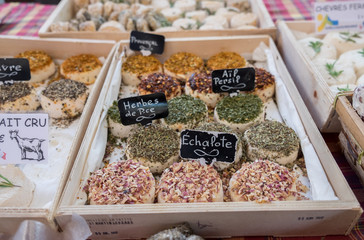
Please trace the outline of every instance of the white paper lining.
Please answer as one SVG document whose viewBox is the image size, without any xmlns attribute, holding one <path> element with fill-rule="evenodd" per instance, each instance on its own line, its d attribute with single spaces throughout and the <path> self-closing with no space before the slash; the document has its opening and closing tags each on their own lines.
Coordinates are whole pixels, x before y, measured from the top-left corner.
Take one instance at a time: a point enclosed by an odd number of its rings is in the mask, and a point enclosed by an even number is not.
<svg viewBox="0 0 364 240">
<path fill-rule="evenodd" d="M 287 91 L 276 69 L 272 55 L 267 47 L 265 47 L 265 52 L 267 56 L 269 70 L 276 78 L 276 95 L 278 108 L 274 101 L 270 101 L 266 104 L 267 114 L 266 119 L 281 121 L 284 120 L 286 124 L 295 130 L 301 141 L 302 150 L 305 157 L 307 170 L 309 179 L 302 177 L 299 179 L 307 186 L 309 186 L 310 190 L 305 196 L 313 200 L 337 200 L 324 172 L 317 155 L 306 134 L 298 114 L 292 100 Z M 107 122 L 106 118 L 108 109 L 114 100 L 118 98 L 119 91 L 121 84 L 121 70 L 122 62 L 120 57 L 110 85 L 110 90 L 105 100 L 99 126 L 94 139 L 88 156 L 86 170 L 87 176 L 83 176 L 84 178 L 80 180 L 83 187 L 88 177 L 88 173 L 93 172 L 101 167 L 102 167 L 102 160 L 104 155 L 107 142 Z M 75 203 L 77 205 L 84 205 L 86 199 L 86 195 L 81 189 L 76 196 Z"/>
<path fill-rule="evenodd" d="M 322 167 L 318 157 L 315 151 L 306 134 L 303 126 L 297 111 L 291 98 L 282 80 L 277 71 L 271 51 L 267 49 L 264 51 L 266 52 L 269 70 L 275 77 L 276 83 L 276 101 L 282 117 L 285 123 L 295 131 L 299 137 L 303 154 L 304 154 L 308 177 L 310 178 L 312 196 L 313 200 L 339 200 L 335 195 L 333 190 L 327 179 L 326 175 Z"/>
</svg>

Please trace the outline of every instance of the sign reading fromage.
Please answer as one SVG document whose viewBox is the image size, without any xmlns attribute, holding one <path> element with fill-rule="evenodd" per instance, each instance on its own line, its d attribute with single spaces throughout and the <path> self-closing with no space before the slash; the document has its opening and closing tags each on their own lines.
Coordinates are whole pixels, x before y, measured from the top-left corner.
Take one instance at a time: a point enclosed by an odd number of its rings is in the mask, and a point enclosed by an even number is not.
<svg viewBox="0 0 364 240">
<path fill-rule="evenodd" d="M 143 95 L 129 98 L 125 98 L 118 100 L 118 107 L 120 112 L 121 122 L 124 125 L 129 125 L 141 123 L 143 125 L 150 124 L 152 120 L 157 119 L 164 118 L 168 116 L 168 107 L 166 97 L 164 93 L 153 93 L 155 94 Z"/>
<path fill-rule="evenodd" d="M 137 31 L 132 31 L 130 37 L 130 49 L 138 51 L 148 51 L 152 53 L 161 54 L 163 53 L 164 49 L 165 37 L 162 35 L 151 34 Z"/>
<path fill-rule="evenodd" d="M 0 85 L 3 84 L 10 84 L 14 81 L 21 81 L 30 80 L 31 77 L 30 72 L 30 68 L 28 59 L 24 58 L 0 58 Z"/>
<path fill-rule="evenodd" d="M 206 131 L 186 130 L 182 130 L 180 138 L 180 154 L 181 158 L 193 160 L 199 160 L 203 159 L 207 165 L 215 161 L 227 162 L 230 163 L 234 162 L 237 147 L 238 137 L 234 134 L 225 133 L 219 132 Z"/>
<path fill-rule="evenodd" d="M 48 114 L 0 114 L 0 164 L 14 164 L 37 163 L 48 163 Z"/>
<path fill-rule="evenodd" d="M 226 69 L 216 70 L 212 71 L 212 88 L 213 92 L 217 93 L 226 92 L 249 91 L 254 89 L 255 83 L 255 72 L 254 68 L 238 68 L 236 69 Z"/>
<path fill-rule="evenodd" d="M 314 2 L 314 17 L 316 28 L 315 26 L 316 33 L 323 34 L 327 33 L 331 31 L 364 31 L 364 1 L 335 1 L 333 2 Z"/>
</svg>

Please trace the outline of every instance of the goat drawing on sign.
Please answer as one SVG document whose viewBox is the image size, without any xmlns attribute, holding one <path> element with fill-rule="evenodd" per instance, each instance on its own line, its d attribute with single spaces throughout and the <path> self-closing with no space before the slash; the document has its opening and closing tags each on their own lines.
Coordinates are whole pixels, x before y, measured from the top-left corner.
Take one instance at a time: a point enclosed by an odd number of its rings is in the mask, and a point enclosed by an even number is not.
<svg viewBox="0 0 364 240">
<path fill-rule="evenodd" d="M 16 140 L 21 151 L 21 159 L 24 160 L 37 160 L 39 161 L 44 160 L 44 156 L 41 147 L 42 142 L 46 140 L 42 139 L 34 138 L 21 138 L 18 134 L 18 130 L 11 130 L 9 131 L 11 140 L 15 139 Z M 37 159 L 31 158 L 27 158 L 26 156 L 26 152 L 35 152 L 37 155 Z"/>
</svg>

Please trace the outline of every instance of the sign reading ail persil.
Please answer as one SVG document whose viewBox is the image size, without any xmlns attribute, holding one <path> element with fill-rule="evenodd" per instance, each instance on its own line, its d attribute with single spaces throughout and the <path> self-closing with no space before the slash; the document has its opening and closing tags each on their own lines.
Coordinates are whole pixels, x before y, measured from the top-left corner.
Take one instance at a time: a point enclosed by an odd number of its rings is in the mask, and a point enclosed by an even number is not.
<svg viewBox="0 0 364 240">
<path fill-rule="evenodd" d="M 16 164 L 39 163 L 48 163 L 48 114 L 4 114 L 0 113 L 0 164 Z"/>
<path fill-rule="evenodd" d="M 313 12 L 314 10 L 315 29 L 317 34 L 325 34 L 332 31 L 352 31 L 359 32 L 364 31 L 364 1 L 346 1 L 324 2 L 315 2 Z"/>
</svg>

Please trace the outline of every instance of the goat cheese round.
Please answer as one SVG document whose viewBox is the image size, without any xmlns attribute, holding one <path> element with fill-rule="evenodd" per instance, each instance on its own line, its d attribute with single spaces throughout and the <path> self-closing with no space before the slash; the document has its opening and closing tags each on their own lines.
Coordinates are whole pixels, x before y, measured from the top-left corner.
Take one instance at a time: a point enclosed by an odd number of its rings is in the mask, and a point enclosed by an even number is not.
<svg viewBox="0 0 364 240">
<path fill-rule="evenodd" d="M 261 159 L 269 159 L 277 162 L 281 164 L 286 164 L 291 163 L 296 160 L 298 153 L 300 144 L 299 143 L 299 139 L 294 130 L 282 123 L 275 121 L 265 121 L 249 128 L 245 131 L 244 136 L 247 146 L 247 154 L 248 158 L 252 160 Z"/>
<path fill-rule="evenodd" d="M 88 199 L 91 205 L 103 205 L 126 204 L 132 204 L 153 203 L 155 196 L 155 180 L 148 167 L 143 166 L 142 164 L 134 160 L 129 159 L 124 161 L 114 162 L 109 164 L 105 167 L 92 173 L 88 179 L 84 189 L 88 195 Z"/>
<path fill-rule="evenodd" d="M 34 88 L 25 82 L 17 82 L 12 85 L 0 85 L 0 111 L 9 112 L 28 112 L 35 111 L 40 105 L 38 97 Z"/>
<path fill-rule="evenodd" d="M 52 83 L 41 93 L 41 105 L 44 111 L 48 113 L 51 118 L 60 119 L 73 118 L 79 115 L 83 111 L 88 95 L 88 88 L 84 83 L 67 79 L 62 79 Z"/>
<path fill-rule="evenodd" d="M 181 162 L 175 163 L 164 171 L 159 182 L 157 189 L 158 203 L 180 203 L 203 202 L 223 202 L 223 193 L 222 182 L 218 173 L 212 166 L 206 165 L 201 165 L 198 161 L 185 162 Z"/>
</svg>

